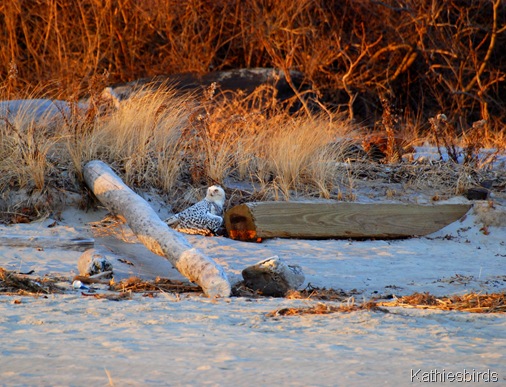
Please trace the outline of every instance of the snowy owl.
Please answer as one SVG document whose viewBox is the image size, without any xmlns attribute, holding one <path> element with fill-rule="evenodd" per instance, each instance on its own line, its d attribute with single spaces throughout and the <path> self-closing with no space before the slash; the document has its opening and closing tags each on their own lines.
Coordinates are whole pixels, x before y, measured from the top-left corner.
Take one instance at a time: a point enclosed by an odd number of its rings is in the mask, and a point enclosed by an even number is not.
<svg viewBox="0 0 506 387">
<path fill-rule="evenodd" d="M 216 233 L 223 223 L 223 208 L 225 201 L 225 192 L 221 187 L 213 185 L 208 188 L 206 197 L 199 202 L 177 214 L 170 217 L 165 220 L 168 225 L 178 231 L 190 234 L 210 235 Z"/>
</svg>

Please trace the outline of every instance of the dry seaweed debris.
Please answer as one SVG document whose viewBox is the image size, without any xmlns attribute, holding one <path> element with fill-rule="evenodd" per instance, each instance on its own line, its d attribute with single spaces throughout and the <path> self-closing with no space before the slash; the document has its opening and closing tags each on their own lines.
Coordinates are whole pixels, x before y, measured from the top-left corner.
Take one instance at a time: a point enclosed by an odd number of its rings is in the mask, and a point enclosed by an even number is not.
<svg viewBox="0 0 506 387">
<path fill-rule="evenodd" d="M 365 310 L 388 313 L 388 309 L 384 307 L 396 307 L 439 310 L 450 311 L 456 311 L 472 313 L 506 313 L 506 292 L 501 293 L 481 294 L 472 293 L 447 297 L 437 297 L 429 293 L 416 293 L 398 298 L 393 301 L 365 301 L 361 304 L 356 304 L 354 298 L 350 297 L 347 302 L 337 305 L 330 305 L 320 302 L 314 306 L 304 307 L 283 308 L 267 313 L 266 317 L 291 316 L 297 316 L 311 314 L 328 314 L 340 312 L 343 313 Z M 302 298 L 300 297 L 287 297 L 290 298 Z"/>
<path fill-rule="evenodd" d="M 369 302 L 365 302 L 361 304 L 357 304 L 354 302 L 344 303 L 340 305 L 330 305 L 320 302 L 313 306 L 307 307 L 303 307 L 283 308 L 267 313 L 266 317 L 291 316 L 297 316 L 310 314 L 313 315 L 321 315 L 335 313 L 339 312 L 344 313 L 352 312 L 362 310 L 369 310 L 374 311 L 387 312 L 387 310 L 379 307 L 375 302 L 371 301 Z"/>
<path fill-rule="evenodd" d="M 93 297 L 97 299 L 104 299 L 112 301 L 117 301 L 128 300 L 132 299 L 132 297 L 131 292 L 127 292 L 113 293 L 114 294 L 108 293 L 90 293 L 82 292 L 81 294 L 86 297 Z"/>
<path fill-rule="evenodd" d="M 302 290 L 293 290 L 288 292 L 285 298 L 292 299 L 308 299 L 330 301 L 347 301 L 351 299 L 355 295 L 359 294 L 359 291 L 353 290 L 347 292 L 341 289 L 334 289 L 332 288 L 328 289 L 324 287 L 323 288 L 315 287 L 309 284 L 306 288 Z"/>
<path fill-rule="evenodd" d="M 65 291 L 55 284 L 60 281 L 60 279 L 47 277 L 43 278 L 32 278 L 27 275 L 21 274 L 6 270 L 0 267 L 0 293 L 10 295 L 22 295 L 35 296 L 59 293 L 63 293 Z"/>
<path fill-rule="evenodd" d="M 424 309 L 434 309 L 450 311 L 459 311 L 473 313 L 506 313 L 506 292 L 501 293 L 481 294 L 476 293 L 472 293 L 447 297 L 442 297 L 438 298 L 428 293 L 415 293 L 411 295 L 398 298 L 393 301 L 385 302 L 379 302 L 378 305 L 388 307 L 400 307 Z"/>
<path fill-rule="evenodd" d="M 148 293 L 159 292 L 182 293 L 193 293 L 202 292 L 202 289 L 198 286 L 189 283 L 185 283 L 180 281 L 157 277 L 154 281 L 149 281 L 143 280 L 137 277 L 131 277 L 120 282 L 110 285 L 110 290 L 121 292 Z"/>
</svg>

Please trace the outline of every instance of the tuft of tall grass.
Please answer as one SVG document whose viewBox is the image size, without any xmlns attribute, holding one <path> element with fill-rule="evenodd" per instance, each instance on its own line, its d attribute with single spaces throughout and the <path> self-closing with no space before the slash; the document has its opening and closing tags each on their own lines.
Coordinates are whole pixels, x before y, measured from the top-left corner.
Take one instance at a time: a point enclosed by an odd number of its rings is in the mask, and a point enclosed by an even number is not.
<svg viewBox="0 0 506 387">
<path fill-rule="evenodd" d="M 277 123 L 276 130 L 266 131 L 260 140 L 253 144 L 253 152 L 258 160 L 257 164 L 258 168 L 253 171 L 264 188 L 269 188 L 280 191 L 285 200 L 289 200 L 293 193 L 307 194 L 311 187 L 316 191 L 318 196 L 329 198 L 331 192 L 337 185 L 338 162 L 342 160 L 342 156 L 345 152 L 347 142 L 345 138 L 350 132 L 349 126 L 343 121 L 332 122 L 329 118 L 319 117 L 301 117 L 284 120 Z"/>
<path fill-rule="evenodd" d="M 109 163 L 120 170 L 126 183 L 133 186 L 156 186 L 168 191 L 174 186 L 181 173 L 183 144 L 181 142 L 181 134 L 191 110 L 191 102 L 185 97 L 176 97 L 173 91 L 160 90 L 156 91 L 139 90 L 116 107 L 104 113 L 96 113 L 90 117 L 86 117 L 79 123 L 75 123 L 76 117 L 67 122 L 66 132 L 67 136 L 67 148 L 73 164 L 79 176 L 86 161 L 97 158 Z"/>
<path fill-rule="evenodd" d="M 45 186 L 47 176 L 51 174 L 54 167 L 54 150 L 56 145 L 61 142 L 61 136 L 55 133 L 53 127 L 55 123 L 50 119 L 35 120 L 30 114 L 30 106 L 19 110 L 14 117 L 7 115 L 0 117 L 0 192 L 11 187 L 34 189 L 41 191 Z"/>
<path fill-rule="evenodd" d="M 235 95 L 231 99 L 223 96 L 215 97 L 208 92 L 201 111 L 195 114 L 185 135 L 188 139 L 189 151 L 193 154 L 192 177 L 195 181 L 223 184 L 227 177 L 258 183 L 262 194 L 271 194 L 278 199 L 280 195 L 287 201 L 294 195 L 311 193 L 317 196 L 329 198 L 338 181 L 338 162 L 344 160 L 346 151 L 354 136 L 351 124 L 339 115 L 332 114 L 310 115 L 303 113 L 291 115 L 288 110 L 272 103 L 272 90 L 261 89 L 249 96 Z"/>
</svg>

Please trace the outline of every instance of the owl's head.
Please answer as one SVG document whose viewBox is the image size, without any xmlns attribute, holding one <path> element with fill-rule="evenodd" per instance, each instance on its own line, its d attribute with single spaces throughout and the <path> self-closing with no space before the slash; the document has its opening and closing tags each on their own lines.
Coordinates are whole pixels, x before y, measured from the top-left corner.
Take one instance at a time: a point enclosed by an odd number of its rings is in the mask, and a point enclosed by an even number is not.
<svg viewBox="0 0 506 387">
<path fill-rule="evenodd" d="M 214 186 L 210 186 L 207 190 L 206 200 L 210 202 L 213 202 L 219 205 L 219 206 L 223 207 L 225 202 L 225 193 L 223 189 L 219 186 L 213 185 Z"/>
</svg>

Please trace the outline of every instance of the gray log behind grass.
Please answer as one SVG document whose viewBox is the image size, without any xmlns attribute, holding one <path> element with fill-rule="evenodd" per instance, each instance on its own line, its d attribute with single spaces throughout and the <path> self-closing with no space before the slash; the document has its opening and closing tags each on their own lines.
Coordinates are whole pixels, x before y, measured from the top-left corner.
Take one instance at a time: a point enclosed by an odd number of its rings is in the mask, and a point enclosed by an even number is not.
<svg viewBox="0 0 506 387">
<path fill-rule="evenodd" d="M 132 230 L 143 244 L 152 252 L 168 259 L 181 274 L 201 286 L 206 295 L 212 297 L 217 296 L 226 297 L 230 296 L 231 290 L 230 284 L 223 269 L 212 260 L 191 245 L 184 236 L 169 228 L 159 217 L 149 204 L 126 185 L 112 170 L 108 165 L 98 160 L 94 160 L 87 163 L 84 168 L 84 181 L 104 206 L 114 214 L 123 216 Z"/>
</svg>

